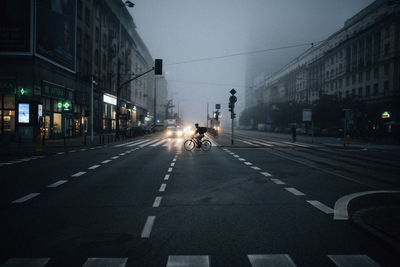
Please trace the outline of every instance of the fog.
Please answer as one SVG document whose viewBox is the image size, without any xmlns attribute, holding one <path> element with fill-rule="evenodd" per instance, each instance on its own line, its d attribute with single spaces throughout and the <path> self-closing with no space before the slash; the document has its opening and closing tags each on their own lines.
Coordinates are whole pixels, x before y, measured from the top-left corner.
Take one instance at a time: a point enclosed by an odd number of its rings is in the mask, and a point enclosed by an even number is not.
<svg viewBox="0 0 400 267">
<path fill-rule="evenodd" d="M 162 58 L 164 62 L 164 72 L 168 85 L 169 96 L 179 108 L 179 113 L 187 123 L 197 122 L 206 124 L 207 102 L 210 107 L 210 113 L 217 103 L 222 104 L 223 116 L 227 119 L 229 91 L 232 87 L 238 91 L 237 114 L 244 108 L 245 87 L 251 85 L 253 78 L 258 75 L 269 75 L 277 71 L 290 61 L 315 43 L 323 40 L 341 28 L 346 20 L 371 3 L 372 0 L 225 0 L 134 0 L 135 7 L 130 9 L 139 33 L 154 58 Z M 246 53 L 259 50 L 276 49 L 276 50 L 257 53 Z M 300 45 L 293 48 L 284 49 L 281 47 Z"/>
</svg>

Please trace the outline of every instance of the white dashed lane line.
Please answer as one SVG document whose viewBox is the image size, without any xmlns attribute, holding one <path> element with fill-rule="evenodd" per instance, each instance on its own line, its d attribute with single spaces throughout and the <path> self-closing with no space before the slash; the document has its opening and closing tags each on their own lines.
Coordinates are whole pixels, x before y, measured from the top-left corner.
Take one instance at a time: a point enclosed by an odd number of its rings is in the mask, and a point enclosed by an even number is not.
<svg viewBox="0 0 400 267">
<path fill-rule="evenodd" d="M 260 170 L 262 169 L 256 166 L 252 166 L 251 168 L 255 170 Z"/>
<path fill-rule="evenodd" d="M 59 186 L 67 182 L 67 180 L 60 180 L 56 182 L 47 186 L 47 187 L 52 188 L 58 187 Z"/>
<path fill-rule="evenodd" d="M 271 181 L 275 183 L 276 184 L 280 185 L 284 185 L 286 183 L 284 182 L 279 179 L 275 178 L 271 178 Z"/>
<path fill-rule="evenodd" d="M 168 172 L 172 172 L 173 168 L 168 168 Z"/>
<path fill-rule="evenodd" d="M 152 207 L 159 207 L 161 203 L 162 197 L 161 196 L 157 196 L 155 199 Z"/>
<path fill-rule="evenodd" d="M 38 196 L 39 195 L 41 194 L 39 193 L 31 193 L 27 195 L 20 198 L 16 200 L 12 201 L 12 203 L 22 203 Z"/>
<path fill-rule="evenodd" d="M 73 177 L 78 177 L 83 175 L 87 172 L 80 172 L 76 173 L 70 176 Z"/>
<path fill-rule="evenodd" d="M 174 158 L 173 161 L 174 162 L 178 159 Z"/>
<path fill-rule="evenodd" d="M 245 165 L 249 165 L 247 166 L 254 165 L 252 163 L 248 162 L 244 162 Z"/>
<path fill-rule="evenodd" d="M 77 151 L 75 150 L 72 150 L 67 152 L 71 153 L 75 153 Z"/>
<path fill-rule="evenodd" d="M 162 192 L 164 192 L 166 188 L 167 184 L 163 183 L 164 184 L 161 184 L 159 191 Z"/>
<path fill-rule="evenodd" d="M 104 161 L 103 161 L 100 163 L 105 164 L 111 162 L 111 160 L 106 160 Z"/>
<path fill-rule="evenodd" d="M 298 190 L 294 188 L 290 188 L 288 187 L 284 189 L 288 191 L 291 193 L 296 196 L 304 196 L 305 194 Z"/>
<path fill-rule="evenodd" d="M 153 227 L 156 216 L 148 216 L 148 217 L 145 224 L 141 234 L 141 238 L 149 238 Z"/>
<path fill-rule="evenodd" d="M 333 214 L 334 210 L 331 208 L 318 201 L 314 200 L 307 200 L 308 204 L 309 203 L 318 209 L 327 214 Z"/>
<path fill-rule="evenodd" d="M 175 165 L 175 163 L 171 163 L 171 165 L 169 166 L 174 167 Z"/>
<path fill-rule="evenodd" d="M 101 166 L 102 165 L 94 165 L 88 168 L 88 169 L 92 170 L 97 168 Z"/>
<path fill-rule="evenodd" d="M 267 177 L 271 177 L 272 175 L 270 173 L 266 172 L 261 172 L 261 174 Z"/>
<path fill-rule="evenodd" d="M 238 158 L 238 160 L 243 161 L 247 161 L 243 158 Z"/>
<path fill-rule="evenodd" d="M 164 180 L 169 180 L 170 175 L 168 174 L 166 174 L 164 178 Z"/>
<path fill-rule="evenodd" d="M 60 155 L 65 154 L 65 152 L 59 152 L 56 154 Z"/>
<path fill-rule="evenodd" d="M 115 156 L 110 159 L 118 159 L 119 157 L 120 156 Z"/>
</svg>

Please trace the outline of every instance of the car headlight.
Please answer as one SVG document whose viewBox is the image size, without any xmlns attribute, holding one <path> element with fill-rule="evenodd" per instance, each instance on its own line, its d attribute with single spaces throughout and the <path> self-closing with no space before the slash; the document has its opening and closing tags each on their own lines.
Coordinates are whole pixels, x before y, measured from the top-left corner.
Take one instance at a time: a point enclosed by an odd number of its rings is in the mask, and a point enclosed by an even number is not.
<svg viewBox="0 0 400 267">
<path fill-rule="evenodd" d="M 196 132 L 192 130 L 191 132 L 190 130 L 190 135 L 192 135 Z"/>
<path fill-rule="evenodd" d="M 184 133 L 182 131 L 178 131 L 177 134 L 179 136 L 180 136 Z"/>
<path fill-rule="evenodd" d="M 169 131 L 168 130 L 167 135 L 171 135 L 172 133 L 173 132 Z"/>
</svg>

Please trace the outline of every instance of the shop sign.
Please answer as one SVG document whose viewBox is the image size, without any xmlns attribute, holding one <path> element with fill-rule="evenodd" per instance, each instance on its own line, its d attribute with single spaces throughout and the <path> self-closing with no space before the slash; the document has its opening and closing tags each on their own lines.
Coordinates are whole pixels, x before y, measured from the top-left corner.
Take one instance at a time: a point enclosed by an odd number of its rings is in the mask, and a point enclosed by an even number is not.
<svg viewBox="0 0 400 267">
<path fill-rule="evenodd" d="M 42 95 L 54 98 L 58 98 L 62 99 L 66 98 L 65 88 L 63 86 L 47 82 L 48 81 L 43 81 L 42 84 Z"/>
<path fill-rule="evenodd" d="M 390 118 L 390 113 L 386 111 L 381 114 L 381 118 L 385 119 Z"/>
<path fill-rule="evenodd" d="M 113 105 L 117 105 L 117 98 L 114 96 L 106 94 L 105 95 L 104 93 L 103 98 L 104 103 L 112 104 Z"/>
<path fill-rule="evenodd" d="M 18 123 L 29 123 L 30 121 L 30 104 L 28 103 L 19 103 L 18 106 Z"/>
<path fill-rule="evenodd" d="M 71 102 L 67 101 L 64 102 L 60 101 L 57 104 L 58 109 L 63 109 L 64 111 L 68 111 L 70 110 L 72 105 L 71 106 Z"/>
</svg>

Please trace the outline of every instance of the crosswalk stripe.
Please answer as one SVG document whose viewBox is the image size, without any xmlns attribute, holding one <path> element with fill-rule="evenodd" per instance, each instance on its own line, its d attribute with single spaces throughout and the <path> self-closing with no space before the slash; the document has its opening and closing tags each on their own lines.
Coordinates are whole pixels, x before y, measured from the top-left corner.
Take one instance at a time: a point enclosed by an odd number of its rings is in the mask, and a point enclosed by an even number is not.
<svg viewBox="0 0 400 267">
<path fill-rule="evenodd" d="M 360 266 L 367 267 L 376 267 L 381 266 L 378 264 L 366 255 L 328 255 L 328 256 L 337 266 L 342 267 Z"/>
<path fill-rule="evenodd" d="M 1 266 L 4 267 L 15 267 L 19 266 L 28 267 L 41 267 L 46 265 L 50 259 L 51 258 L 11 258 L 13 259 L 9 259 L 6 263 Z"/>
<path fill-rule="evenodd" d="M 175 140 L 171 140 L 173 139 L 169 140 L 170 141 L 162 146 L 167 147 L 171 145 Z"/>
<path fill-rule="evenodd" d="M 173 255 L 168 257 L 167 267 L 208 267 L 209 265 L 209 256 L 207 255 Z"/>
<path fill-rule="evenodd" d="M 253 143 L 260 144 L 266 146 L 271 147 L 274 146 L 268 143 L 259 141 L 258 141 L 252 141 Z"/>
<path fill-rule="evenodd" d="M 83 267 L 123 267 L 125 266 L 128 259 L 129 258 L 88 258 Z"/>
<path fill-rule="evenodd" d="M 175 147 L 179 147 L 183 145 L 183 140 L 181 139 L 177 139 L 175 145 Z"/>
<path fill-rule="evenodd" d="M 289 143 L 291 142 L 282 142 L 284 143 L 296 146 L 305 147 L 311 147 L 309 145 L 296 143 L 295 142 Z"/>
<path fill-rule="evenodd" d="M 251 145 L 257 147 L 259 147 L 259 145 L 254 144 L 244 140 L 239 139 L 238 141 Z"/>
<path fill-rule="evenodd" d="M 154 139 L 156 140 L 152 140 L 139 145 L 139 147 L 143 148 L 144 147 L 159 141 L 159 139 Z"/>
<path fill-rule="evenodd" d="M 288 254 L 270 254 L 268 255 L 248 255 L 249 260 L 252 266 L 253 267 L 266 267 L 270 266 L 291 267 L 295 267 L 296 265 Z"/>
<path fill-rule="evenodd" d="M 140 141 L 127 145 L 125 146 L 127 147 L 132 147 L 146 142 L 150 140 L 147 139 L 145 139 Z"/>
<path fill-rule="evenodd" d="M 139 142 L 144 139 L 138 139 L 140 140 L 136 140 L 125 143 L 120 144 L 113 146 L 116 147 L 120 147 L 125 146 Z"/>
<path fill-rule="evenodd" d="M 153 147 L 158 146 L 170 140 L 166 139 L 162 139 L 162 140 L 154 144 L 150 145 L 151 146 Z"/>
</svg>

